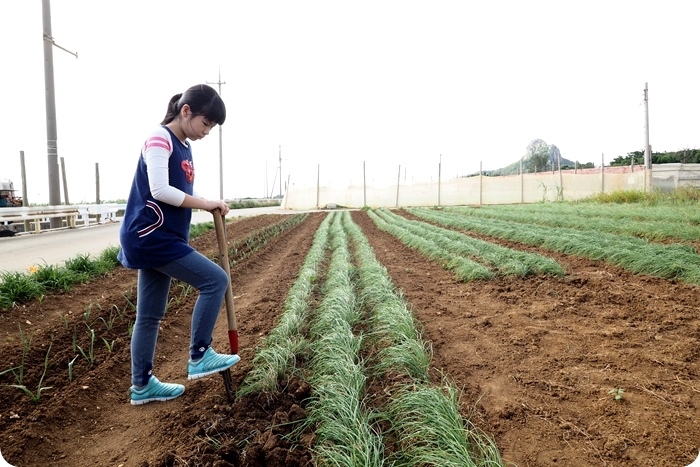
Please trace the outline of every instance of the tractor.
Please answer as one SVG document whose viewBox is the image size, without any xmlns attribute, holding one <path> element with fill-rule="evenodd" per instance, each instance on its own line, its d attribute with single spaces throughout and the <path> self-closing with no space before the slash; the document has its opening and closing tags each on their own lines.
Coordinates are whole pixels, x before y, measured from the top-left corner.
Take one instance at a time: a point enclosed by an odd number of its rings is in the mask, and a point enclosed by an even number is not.
<svg viewBox="0 0 700 467">
<path fill-rule="evenodd" d="M 15 191 L 12 180 L 6 179 L 4 180 L 0 180 L 0 208 L 7 207 L 22 207 L 22 199 L 14 196 Z"/>
</svg>

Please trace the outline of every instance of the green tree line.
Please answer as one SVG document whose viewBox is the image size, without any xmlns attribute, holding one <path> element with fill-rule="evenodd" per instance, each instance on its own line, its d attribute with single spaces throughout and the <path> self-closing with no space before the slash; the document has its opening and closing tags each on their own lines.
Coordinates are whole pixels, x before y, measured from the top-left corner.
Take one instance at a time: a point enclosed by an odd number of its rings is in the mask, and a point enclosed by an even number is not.
<svg viewBox="0 0 700 467">
<path fill-rule="evenodd" d="M 700 149 L 690 149 L 686 148 L 678 151 L 664 152 L 652 152 L 651 157 L 651 164 L 680 163 L 686 164 L 693 163 L 700 163 Z M 633 151 L 624 156 L 619 156 L 610 163 L 610 166 L 622 166 L 631 165 L 633 160 L 635 165 L 644 165 L 644 151 Z"/>
</svg>

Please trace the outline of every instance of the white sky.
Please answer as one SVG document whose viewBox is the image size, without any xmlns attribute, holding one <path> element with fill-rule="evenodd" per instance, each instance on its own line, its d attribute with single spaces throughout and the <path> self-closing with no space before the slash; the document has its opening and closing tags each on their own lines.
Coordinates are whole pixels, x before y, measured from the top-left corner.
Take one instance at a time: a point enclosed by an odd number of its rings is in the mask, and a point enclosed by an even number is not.
<svg viewBox="0 0 700 467">
<path fill-rule="evenodd" d="M 435 178 L 442 159 L 442 178 L 462 175 L 501 167 L 519 160 L 531 140 L 538 138 L 558 146 L 564 158 L 599 164 L 604 153 L 606 162 L 644 147 L 643 83 L 649 82 L 650 143 L 656 152 L 700 147 L 700 103 L 696 1 L 571 0 L 432 1 L 395 0 L 311 1 L 161 0 L 51 0 L 52 32 L 57 44 L 80 54 L 78 59 L 59 49 L 53 48 L 59 158 L 65 158 L 71 203 L 95 200 L 95 164 L 99 162 L 102 201 L 127 197 L 142 141 L 163 118 L 169 97 L 194 84 L 217 81 L 220 67 L 228 116 L 223 128 L 225 198 L 279 194 L 279 180 L 273 188 L 281 144 L 283 178 L 298 183 L 316 179 L 319 164 L 322 183 L 362 183 L 362 166 L 365 161 L 369 180 L 395 179 L 399 165 L 407 181 Z M 0 69 L 2 149 L 0 179 L 10 178 L 21 189 L 20 150 L 24 150 L 30 202 L 48 202 L 48 184 L 41 0 L 0 0 Z M 219 197 L 219 132 L 216 128 L 210 136 L 193 144 L 196 171 L 195 190 L 206 196 Z"/>
</svg>

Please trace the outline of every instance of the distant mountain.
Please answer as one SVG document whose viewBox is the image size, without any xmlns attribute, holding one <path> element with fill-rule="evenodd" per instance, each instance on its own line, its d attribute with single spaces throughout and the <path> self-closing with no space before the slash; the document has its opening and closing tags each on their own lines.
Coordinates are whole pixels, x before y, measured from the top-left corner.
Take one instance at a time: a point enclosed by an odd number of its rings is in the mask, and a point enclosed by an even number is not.
<svg viewBox="0 0 700 467">
<path fill-rule="evenodd" d="M 519 160 L 505 167 L 498 169 L 488 171 L 484 171 L 484 175 L 491 176 L 515 175 L 520 173 L 521 161 Z M 564 169 L 576 168 L 576 162 L 562 157 L 561 160 L 561 168 Z M 557 161 L 553 161 L 555 167 L 552 167 L 552 161 L 549 161 L 543 171 L 558 170 L 558 166 Z M 594 163 L 586 163 L 584 164 L 578 163 L 578 168 L 583 168 L 594 167 Z M 523 159 L 523 168 L 526 173 L 529 172 L 528 167 L 529 169 L 528 159 Z"/>
</svg>

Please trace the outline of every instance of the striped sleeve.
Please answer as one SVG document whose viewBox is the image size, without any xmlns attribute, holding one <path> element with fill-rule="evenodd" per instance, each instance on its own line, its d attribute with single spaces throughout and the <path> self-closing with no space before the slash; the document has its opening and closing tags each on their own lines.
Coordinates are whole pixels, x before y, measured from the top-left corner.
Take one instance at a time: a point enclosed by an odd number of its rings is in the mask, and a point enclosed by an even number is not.
<svg viewBox="0 0 700 467">
<path fill-rule="evenodd" d="M 167 151 L 165 152 L 171 153 L 172 151 L 171 141 L 166 137 L 156 134 L 152 134 L 146 142 L 144 148 L 144 152 L 148 152 L 150 150 L 156 150 L 161 149 Z"/>
<path fill-rule="evenodd" d="M 174 206 L 180 206 L 186 197 L 184 192 L 170 185 L 169 181 L 168 166 L 169 158 L 172 152 L 172 141 L 169 133 L 165 128 L 160 127 L 150 135 L 144 144 L 142 149 L 142 153 L 147 169 L 150 193 L 156 200 L 161 201 Z"/>
</svg>

